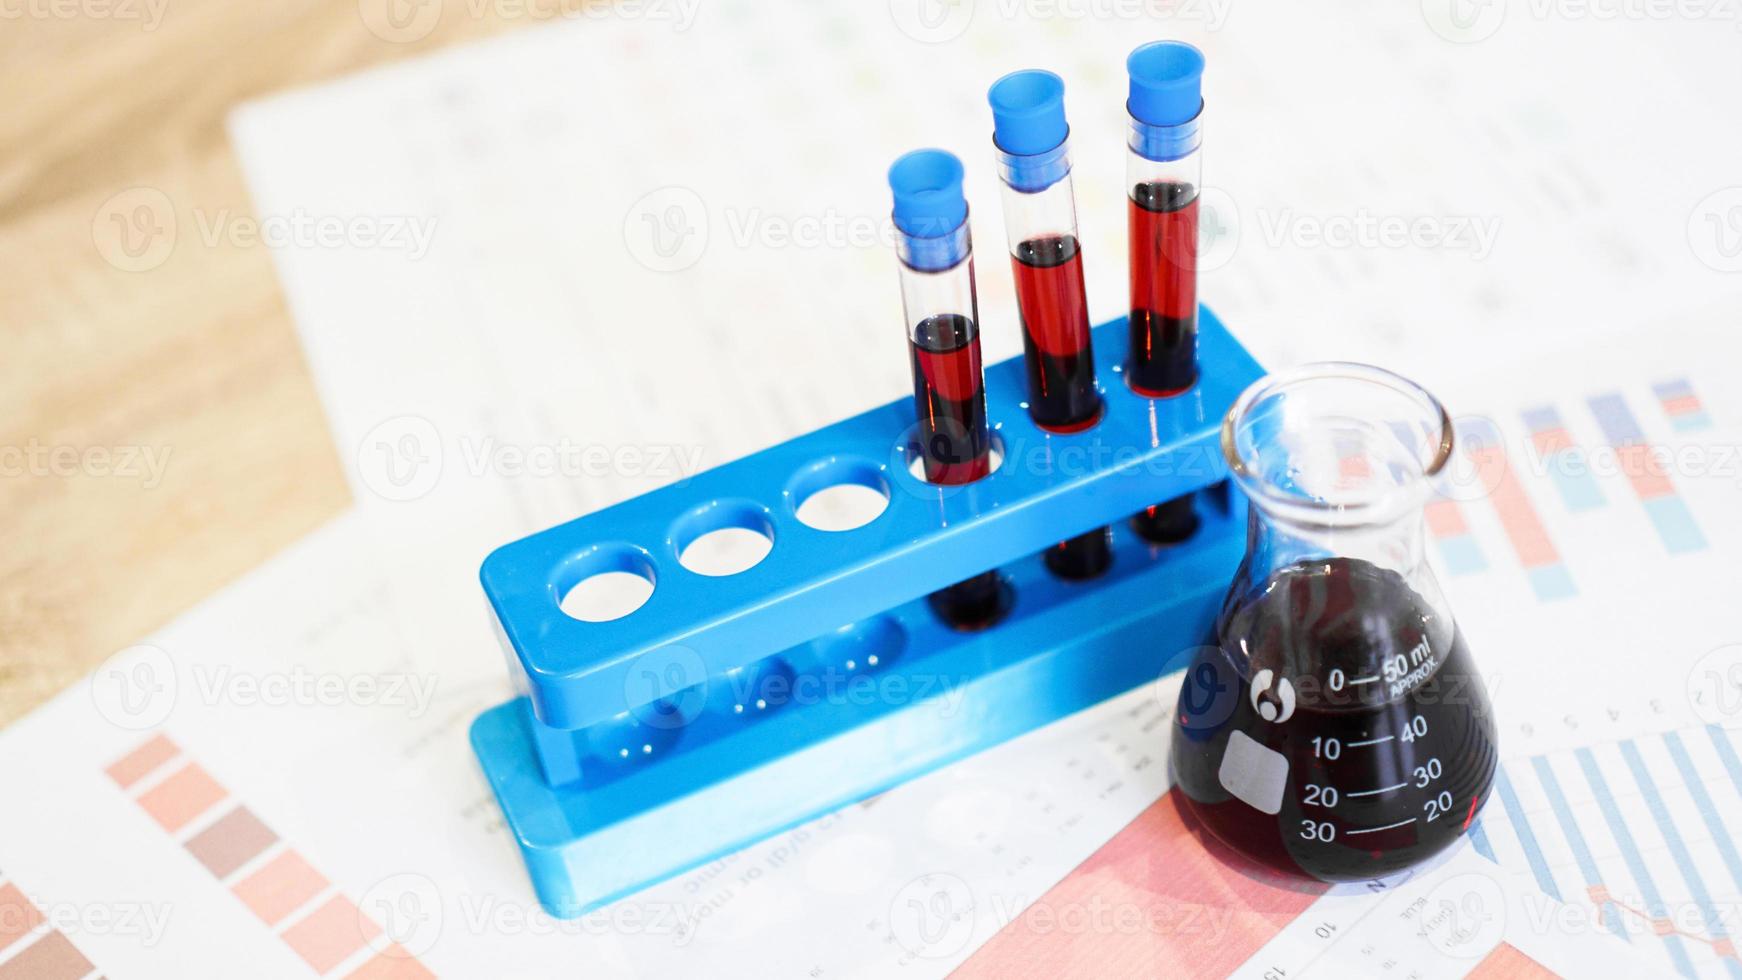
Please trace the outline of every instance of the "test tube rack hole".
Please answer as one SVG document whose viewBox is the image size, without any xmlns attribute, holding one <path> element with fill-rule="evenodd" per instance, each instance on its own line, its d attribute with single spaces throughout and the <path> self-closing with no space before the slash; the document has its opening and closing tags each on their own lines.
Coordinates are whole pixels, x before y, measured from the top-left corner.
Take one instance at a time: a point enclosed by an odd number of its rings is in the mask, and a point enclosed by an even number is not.
<svg viewBox="0 0 1742 980">
<path fill-rule="evenodd" d="M 525 858 L 541 903 L 555 915 L 572 916 L 1157 678 L 1209 635 L 1216 606 L 1243 552 L 1244 508 L 1228 491 L 1217 439 L 1221 417 L 1262 369 L 1206 308 L 1200 312 L 1200 380 L 1181 396 L 1152 400 L 1126 390 L 1120 380 L 1128 327 L 1122 318 L 1093 329 L 1105 408 L 1096 425 L 1068 436 L 1045 432 L 1028 420 L 1020 357 L 986 367 L 987 410 L 1005 462 L 975 483 L 938 487 L 909 473 L 912 407 L 905 398 L 505 546 L 486 559 L 481 574 L 521 697 L 486 711 L 473 725 L 472 744 Z M 925 601 L 928 593 L 996 568 L 1011 601 L 995 625 L 970 633 L 944 624 Z M 654 586 L 644 605 L 616 620 L 583 623 L 562 612 L 562 599 L 578 582 L 609 570 L 641 575 Z M 722 527 L 753 530 L 772 542 L 766 557 L 733 575 L 698 574 L 680 560 L 688 544 Z M 813 494 L 842 483 L 871 488 L 887 498 L 881 514 L 850 530 L 823 530 L 801 521 L 798 511 Z M 1049 571 L 1040 554 L 1060 540 L 1111 524 L 1112 564 L 1096 578 L 1072 581 Z M 1200 527 L 1187 541 L 1161 547 L 1134 533 L 1126 519 L 1152 504 L 1198 494 Z"/>
</svg>

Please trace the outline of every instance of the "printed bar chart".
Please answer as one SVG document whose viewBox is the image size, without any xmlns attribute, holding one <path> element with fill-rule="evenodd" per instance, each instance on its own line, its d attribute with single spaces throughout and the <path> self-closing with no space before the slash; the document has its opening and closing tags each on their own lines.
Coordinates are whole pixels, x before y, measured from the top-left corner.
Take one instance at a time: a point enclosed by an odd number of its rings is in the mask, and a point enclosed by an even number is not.
<svg viewBox="0 0 1742 980">
<path fill-rule="evenodd" d="M 1480 852 L 1529 877 L 1550 897 L 1588 907 L 1600 929 L 1652 955 L 1681 977 L 1742 977 L 1742 967 L 1733 936 L 1734 912 L 1742 902 L 1742 855 L 1735 840 L 1742 829 L 1725 816 L 1742 804 L 1742 766 L 1730 730 L 1706 726 L 1516 760 L 1497 779 L 1501 807 L 1491 808 L 1471 831 L 1472 841 Z"/>
<path fill-rule="evenodd" d="M 1557 409 L 1550 404 L 1523 410 L 1522 417 L 1529 431 L 1532 447 L 1568 510 L 1576 513 L 1601 507 L 1607 501 L 1591 470 L 1587 453 L 1576 442 L 1566 427 Z"/>
<path fill-rule="evenodd" d="M 80 980 L 94 973 L 95 967 L 65 934 L 52 925 L 47 914 L 33 902 L 17 884 L 0 870 L 0 980 Z"/>
<path fill-rule="evenodd" d="M 1621 393 L 1611 392 L 1590 397 L 1587 403 L 1612 448 L 1617 451 L 1621 468 L 1666 548 L 1673 555 L 1703 550 L 1708 542 L 1647 439 L 1644 430 Z"/>
<path fill-rule="evenodd" d="M 1712 421 L 1687 378 L 1678 378 L 1653 385 L 1653 391 L 1675 430 L 1679 432 L 1701 431 L 1711 427 Z"/>
<path fill-rule="evenodd" d="M 1469 419 L 1459 424 L 1458 437 L 1468 458 L 1475 467 L 1480 484 L 1488 490 L 1487 498 L 1537 597 L 1544 601 L 1568 598 L 1578 594 L 1574 582 L 1517 473 L 1509 463 L 1500 433 L 1492 423 L 1482 419 Z"/>
<path fill-rule="evenodd" d="M 167 736 L 157 734 L 106 768 L 107 776 L 184 849 L 317 974 L 371 980 L 420 980 L 434 976 L 415 958 L 384 935 L 380 927 L 224 787 Z"/>
</svg>

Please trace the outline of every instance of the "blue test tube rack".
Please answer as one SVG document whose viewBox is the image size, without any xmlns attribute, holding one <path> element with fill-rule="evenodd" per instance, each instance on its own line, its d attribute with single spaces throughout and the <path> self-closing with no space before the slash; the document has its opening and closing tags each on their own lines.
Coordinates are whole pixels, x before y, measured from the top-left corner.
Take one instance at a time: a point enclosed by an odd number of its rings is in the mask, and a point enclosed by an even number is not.
<svg viewBox="0 0 1742 980">
<path fill-rule="evenodd" d="M 1229 491 L 1218 441 L 1221 417 L 1262 368 L 1206 308 L 1200 312 L 1200 381 L 1182 395 L 1156 401 L 1132 393 L 1120 380 L 1128 327 L 1122 318 L 1093 329 L 1105 408 L 1100 422 L 1079 434 L 1051 435 L 1029 421 L 1020 356 L 985 369 L 988 413 L 1002 462 L 989 477 L 963 486 L 930 485 L 911 472 L 913 407 L 906 397 L 671 485 L 508 544 L 487 557 L 480 574 L 522 696 L 482 713 L 471 729 L 472 745 L 521 850 L 542 906 L 569 918 L 1157 678 L 1208 637 L 1219 601 L 1244 551 L 1244 504 Z M 1003 618 L 979 632 L 959 632 L 940 621 L 925 596 L 992 567 L 1000 570 L 1011 599 Z M 646 604 L 618 620 L 585 623 L 563 613 L 560 600 L 577 582 L 609 570 L 639 573 L 655 584 Z M 765 559 L 735 576 L 705 577 L 679 565 L 682 549 L 702 534 L 726 527 L 751 528 L 773 539 Z M 879 517 L 851 531 L 824 531 L 800 522 L 796 509 L 811 493 L 844 482 L 875 487 L 889 502 Z M 1039 553 L 1059 540 L 1112 524 L 1112 566 L 1095 579 L 1071 582 L 1048 571 Z M 1182 543 L 1158 547 L 1133 534 L 1125 519 L 1151 504 L 1196 493 L 1200 528 Z"/>
</svg>

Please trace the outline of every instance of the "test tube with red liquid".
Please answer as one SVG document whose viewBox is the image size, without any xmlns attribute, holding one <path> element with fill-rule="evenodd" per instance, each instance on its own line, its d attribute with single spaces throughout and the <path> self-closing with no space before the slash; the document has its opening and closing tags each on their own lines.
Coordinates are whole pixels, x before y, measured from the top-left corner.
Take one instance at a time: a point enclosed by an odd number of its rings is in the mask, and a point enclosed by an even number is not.
<svg viewBox="0 0 1742 980">
<path fill-rule="evenodd" d="M 1128 58 L 1130 120 L 1127 165 L 1130 282 L 1129 355 L 1125 370 L 1127 383 L 1136 394 L 1152 398 L 1168 398 L 1187 391 L 1197 380 L 1197 266 L 1199 191 L 1201 183 L 1202 53 L 1184 42 L 1163 41 L 1141 45 Z M 1198 523 L 1190 495 L 1145 508 L 1131 522 L 1140 535 L 1155 543 L 1174 543 L 1191 536 Z"/>
<path fill-rule="evenodd" d="M 1029 415 L 1044 431 L 1065 434 L 1087 430 L 1099 419 L 1103 404 L 1096 383 L 1082 263 L 1068 153 L 1068 127 L 1063 105 L 1064 82 L 1050 71 L 1024 70 L 1005 76 L 992 86 L 987 97 L 993 111 L 1004 215 L 1023 332 Z M 1106 527 L 1058 543 L 1044 554 L 1049 568 L 1063 578 L 1082 579 L 1101 574 L 1112 560 Z"/>
<path fill-rule="evenodd" d="M 897 160 L 887 175 L 893 194 L 903 304 L 907 323 L 917 422 L 914 443 L 925 480 L 940 485 L 963 485 L 987 476 L 992 470 L 990 434 L 986 410 L 971 244 L 960 160 L 944 150 L 927 149 L 910 152 Z M 1004 607 L 1001 583 L 996 571 L 988 571 L 936 592 L 929 599 L 941 618 L 958 629 L 977 629 L 995 622 Z"/>
</svg>

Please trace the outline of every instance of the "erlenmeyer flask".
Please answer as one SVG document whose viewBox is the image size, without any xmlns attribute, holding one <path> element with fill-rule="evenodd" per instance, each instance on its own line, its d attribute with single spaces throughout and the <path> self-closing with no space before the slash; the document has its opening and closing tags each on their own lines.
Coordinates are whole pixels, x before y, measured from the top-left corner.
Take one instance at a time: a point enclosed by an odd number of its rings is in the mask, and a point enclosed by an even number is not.
<svg viewBox="0 0 1742 980">
<path fill-rule="evenodd" d="M 1466 830 L 1488 797 L 1497 762 L 1496 733 L 1485 690 L 1437 581 L 1424 560 L 1424 509 L 1431 482 L 1452 459 L 1452 422 L 1434 396 L 1400 376 L 1366 365 L 1326 362 L 1272 375 L 1242 393 L 1223 424 L 1221 448 L 1251 504 L 1247 552 L 1218 616 L 1216 641 L 1198 652 L 1182 684 L 1172 755 L 1177 783 L 1206 828 L 1233 848 L 1279 870 L 1329 881 L 1368 879 L 1405 868 L 1445 848 Z"/>
</svg>

